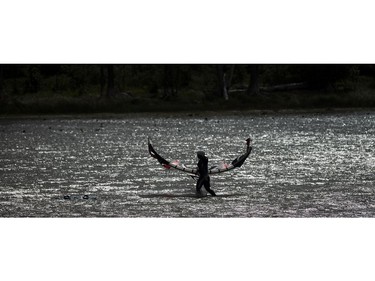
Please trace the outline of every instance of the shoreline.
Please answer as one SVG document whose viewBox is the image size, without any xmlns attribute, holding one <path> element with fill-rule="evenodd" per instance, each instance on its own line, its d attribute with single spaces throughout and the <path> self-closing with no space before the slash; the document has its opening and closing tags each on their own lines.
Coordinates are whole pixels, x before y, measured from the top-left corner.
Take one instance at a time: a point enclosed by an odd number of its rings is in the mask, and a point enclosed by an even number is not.
<svg viewBox="0 0 375 281">
<path fill-rule="evenodd" d="M 134 118 L 157 117 L 163 117 L 167 118 L 176 117 L 180 118 L 183 117 L 190 118 L 199 117 L 206 118 L 204 117 L 223 116 L 238 116 L 243 115 L 256 116 L 279 115 L 293 115 L 316 114 L 347 114 L 360 113 L 375 114 L 375 107 L 348 107 L 342 108 L 336 107 L 338 108 L 322 108 L 300 109 L 259 109 L 237 110 L 205 110 L 201 111 L 197 110 L 175 111 L 165 112 L 160 111 L 138 112 L 110 113 L 112 112 L 94 113 L 80 113 L 58 114 L 49 113 L 43 114 L 0 114 L 0 120 L 19 119 L 115 119 Z"/>
</svg>

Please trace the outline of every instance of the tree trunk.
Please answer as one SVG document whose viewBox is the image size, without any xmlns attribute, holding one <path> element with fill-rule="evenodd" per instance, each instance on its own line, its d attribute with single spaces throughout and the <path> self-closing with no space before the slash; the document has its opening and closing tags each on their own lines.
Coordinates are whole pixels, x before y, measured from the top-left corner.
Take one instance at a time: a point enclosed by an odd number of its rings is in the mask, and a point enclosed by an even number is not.
<svg viewBox="0 0 375 281">
<path fill-rule="evenodd" d="M 259 65 L 251 65 L 250 68 L 250 80 L 247 92 L 248 94 L 254 96 L 259 94 Z"/>
<path fill-rule="evenodd" d="M 3 96 L 4 94 L 3 77 L 3 67 L 0 63 L 0 101 Z"/>
<path fill-rule="evenodd" d="M 107 96 L 108 98 L 113 97 L 115 92 L 114 87 L 114 66 L 112 65 L 107 65 L 107 70 L 108 74 L 107 79 Z"/>
<path fill-rule="evenodd" d="M 229 68 L 225 65 L 218 65 L 217 68 L 218 88 L 218 96 L 220 97 L 224 97 L 225 101 L 229 99 L 229 95 L 228 95 L 231 85 L 234 72 L 234 65 L 231 65 L 229 71 L 229 77 L 227 74 L 227 68 Z"/>
<path fill-rule="evenodd" d="M 105 97 L 105 85 L 106 83 L 105 78 L 105 74 L 104 70 L 105 66 L 104 65 L 100 65 L 100 96 L 101 98 Z"/>
<path fill-rule="evenodd" d="M 217 65 L 217 70 L 218 88 L 218 96 L 220 97 L 224 97 L 225 101 L 229 99 L 228 94 L 228 89 L 226 75 L 225 66 L 223 65 Z"/>
<path fill-rule="evenodd" d="M 173 96 L 177 95 L 178 91 L 179 79 L 179 75 L 180 69 L 178 65 L 165 65 L 163 69 L 164 69 L 163 78 L 163 84 L 164 92 L 163 99 L 169 99 Z"/>
<path fill-rule="evenodd" d="M 235 65 L 231 65 L 230 68 L 230 75 L 227 81 L 227 92 L 229 92 L 229 90 L 232 84 L 232 81 L 234 74 Z"/>
<path fill-rule="evenodd" d="M 228 94 L 228 88 L 226 78 L 226 74 L 224 71 L 223 78 L 223 96 L 225 100 L 228 100 L 229 99 Z"/>
</svg>

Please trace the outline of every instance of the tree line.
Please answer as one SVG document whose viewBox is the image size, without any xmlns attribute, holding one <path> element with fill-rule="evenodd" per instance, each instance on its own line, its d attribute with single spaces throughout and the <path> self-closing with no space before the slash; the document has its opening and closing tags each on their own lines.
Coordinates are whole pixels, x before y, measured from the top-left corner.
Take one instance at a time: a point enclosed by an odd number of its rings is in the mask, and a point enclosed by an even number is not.
<svg viewBox="0 0 375 281">
<path fill-rule="evenodd" d="M 248 100 L 261 96 L 265 93 L 280 91 L 288 91 L 302 89 L 308 91 L 352 91 L 362 82 L 361 78 L 366 77 L 375 81 L 375 65 L 335 64 L 279 64 L 275 65 L 267 64 L 156 64 L 149 65 L 143 64 L 21 64 L 0 64 L 0 105 L 9 100 L 25 97 L 40 96 L 52 98 L 62 96 L 95 98 L 100 101 L 116 100 L 117 97 L 146 98 L 161 101 L 172 101 L 182 95 L 188 96 L 197 93 L 206 101 L 219 100 L 225 102 L 240 95 Z"/>
<path fill-rule="evenodd" d="M 6 93 L 11 95 L 30 94 L 42 91 L 53 93 L 66 92 L 75 92 L 82 95 L 90 93 L 102 97 L 112 97 L 119 93 L 138 88 L 152 95 L 159 93 L 161 98 L 168 98 L 172 97 L 182 90 L 189 89 L 194 89 L 223 98 L 228 100 L 230 90 L 238 88 L 244 90 L 250 95 L 257 95 L 263 88 L 292 83 L 304 83 L 306 88 L 315 89 L 323 89 L 329 87 L 336 87 L 338 82 L 347 87 L 362 75 L 375 75 L 375 67 L 371 65 L 297 65 L 226 65 L 222 64 L 214 65 L 201 65 L 197 64 L 189 65 L 170 64 L 164 65 L 94 65 L 33 64 L 29 65 L 0 65 L 0 89 L 2 94 Z M 89 93 L 94 89 L 98 91 Z"/>
</svg>

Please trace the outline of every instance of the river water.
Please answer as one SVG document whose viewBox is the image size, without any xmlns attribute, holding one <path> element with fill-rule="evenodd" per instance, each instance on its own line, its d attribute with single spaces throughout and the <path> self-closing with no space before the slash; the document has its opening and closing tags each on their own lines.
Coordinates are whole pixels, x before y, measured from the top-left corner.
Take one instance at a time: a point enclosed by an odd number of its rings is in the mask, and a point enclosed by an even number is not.
<svg viewBox="0 0 375 281">
<path fill-rule="evenodd" d="M 375 111 L 350 113 L 260 114 L 241 113 L 215 114 L 144 115 L 73 117 L 18 118 L 0 118 L 0 216 L 5 217 L 375 217 Z M 242 167 L 231 172 L 211 176 L 212 187 L 219 196 L 199 198 L 194 197 L 195 182 L 192 178 L 177 171 L 165 170 L 148 153 L 146 139 L 151 136 L 155 149 L 167 159 L 177 159 L 187 166 L 195 166 L 197 161 L 195 154 L 196 150 L 205 150 L 211 166 L 233 159 L 245 151 L 245 139 L 251 135 L 253 151 Z"/>
</svg>

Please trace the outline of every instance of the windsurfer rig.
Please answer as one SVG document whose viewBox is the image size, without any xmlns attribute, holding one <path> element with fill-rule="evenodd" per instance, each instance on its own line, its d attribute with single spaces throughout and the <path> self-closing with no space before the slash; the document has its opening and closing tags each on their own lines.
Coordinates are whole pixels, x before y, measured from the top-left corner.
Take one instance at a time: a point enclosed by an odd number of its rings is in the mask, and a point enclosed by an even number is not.
<svg viewBox="0 0 375 281">
<path fill-rule="evenodd" d="M 195 175 L 199 172 L 197 168 L 188 168 L 183 165 L 178 161 L 169 161 L 164 158 L 158 154 L 155 150 L 152 145 L 151 139 L 148 137 L 148 148 L 150 155 L 158 161 L 164 168 L 168 169 L 173 168 L 180 171 L 191 174 Z M 250 154 L 252 150 L 251 141 L 251 137 L 246 140 L 246 152 L 233 160 L 230 164 L 226 164 L 220 167 L 216 166 L 209 168 L 209 174 L 214 174 L 226 172 L 237 168 L 241 167 Z"/>
</svg>

